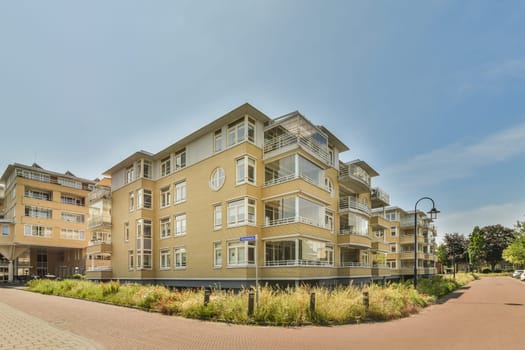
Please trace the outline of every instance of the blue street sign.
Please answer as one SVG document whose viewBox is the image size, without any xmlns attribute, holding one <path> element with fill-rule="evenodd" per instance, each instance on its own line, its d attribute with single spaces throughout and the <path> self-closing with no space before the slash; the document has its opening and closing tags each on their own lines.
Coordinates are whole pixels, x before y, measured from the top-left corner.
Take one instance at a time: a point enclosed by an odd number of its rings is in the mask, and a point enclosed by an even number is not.
<svg viewBox="0 0 525 350">
<path fill-rule="evenodd" d="M 244 236 L 239 238 L 241 242 L 248 241 L 254 241 L 256 240 L 256 236 L 254 235 L 250 236 Z"/>
</svg>

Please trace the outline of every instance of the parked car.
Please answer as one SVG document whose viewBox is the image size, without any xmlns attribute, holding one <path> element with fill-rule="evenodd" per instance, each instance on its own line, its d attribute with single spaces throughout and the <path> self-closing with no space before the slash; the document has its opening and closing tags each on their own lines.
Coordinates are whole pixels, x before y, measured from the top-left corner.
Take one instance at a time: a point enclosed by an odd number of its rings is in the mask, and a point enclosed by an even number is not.
<svg viewBox="0 0 525 350">
<path fill-rule="evenodd" d="M 512 272 L 512 277 L 515 278 L 520 278 L 521 275 L 524 271 L 525 273 L 525 270 L 514 270 L 513 274 Z"/>
<path fill-rule="evenodd" d="M 525 270 L 524 272 L 522 272 L 521 276 L 520 274 L 520 279 L 521 281 L 525 281 Z"/>
</svg>

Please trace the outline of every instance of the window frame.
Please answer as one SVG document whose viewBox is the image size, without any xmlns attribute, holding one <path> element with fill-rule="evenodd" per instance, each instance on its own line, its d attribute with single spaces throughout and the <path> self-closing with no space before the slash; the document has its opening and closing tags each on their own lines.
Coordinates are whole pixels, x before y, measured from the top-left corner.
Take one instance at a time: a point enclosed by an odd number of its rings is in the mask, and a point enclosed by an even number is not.
<svg viewBox="0 0 525 350">
<path fill-rule="evenodd" d="M 187 234 L 187 215 L 184 213 L 179 214 L 175 215 L 174 220 L 174 237 L 176 237 L 183 236 Z"/>
<path fill-rule="evenodd" d="M 236 185 L 249 184 L 256 185 L 256 159 L 248 155 L 244 155 L 244 156 L 237 158 L 235 163 L 236 167 Z M 249 175 L 252 174 L 252 176 Z"/>
<path fill-rule="evenodd" d="M 187 268 L 187 252 L 185 246 L 180 246 L 182 247 L 176 247 L 173 249 L 174 253 L 174 270 L 183 270 Z"/>
<path fill-rule="evenodd" d="M 177 204 L 185 202 L 187 197 L 187 186 L 186 179 L 175 184 L 175 196 L 174 203 Z"/>
</svg>

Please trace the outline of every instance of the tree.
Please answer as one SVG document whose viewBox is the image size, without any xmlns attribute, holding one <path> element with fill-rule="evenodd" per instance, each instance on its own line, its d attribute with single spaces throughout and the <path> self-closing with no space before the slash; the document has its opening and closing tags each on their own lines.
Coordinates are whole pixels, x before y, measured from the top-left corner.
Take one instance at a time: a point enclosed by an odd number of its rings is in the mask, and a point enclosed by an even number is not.
<svg viewBox="0 0 525 350">
<path fill-rule="evenodd" d="M 448 265 L 449 261 L 449 260 L 445 245 L 444 244 L 440 244 L 437 249 L 437 258 L 439 262 L 443 265 Z"/>
<path fill-rule="evenodd" d="M 503 250 L 507 248 L 516 238 L 516 234 L 513 229 L 502 227 L 504 226 L 497 224 L 499 225 L 485 226 L 480 230 L 484 237 L 485 242 L 486 260 L 490 265 L 492 270 L 494 270 L 497 263 L 501 262 Z"/>
<path fill-rule="evenodd" d="M 524 266 L 525 264 L 525 223 L 518 221 L 516 225 L 515 232 L 517 239 L 512 243 L 505 249 L 503 251 L 502 255 L 504 260 L 512 264 Z"/>
<path fill-rule="evenodd" d="M 485 238 L 483 234 L 477 225 L 473 230 L 469 237 L 468 251 L 469 259 L 469 263 L 474 266 L 477 266 L 479 271 L 481 266 L 486 260 L 486 245 Z"/>
<path fill-rule="evenodd" d="M 457 269 L 457 263 L 461 261 L 465 261 L 467 257 L 468 247 L 468 240 L 465 236 L 458 233 L 446 233 L 444 239 L 444 244 L 446 253 L 449 259 L 451 259 L 454 263 L 453 267 L 455 272 Z"/>
</svg>

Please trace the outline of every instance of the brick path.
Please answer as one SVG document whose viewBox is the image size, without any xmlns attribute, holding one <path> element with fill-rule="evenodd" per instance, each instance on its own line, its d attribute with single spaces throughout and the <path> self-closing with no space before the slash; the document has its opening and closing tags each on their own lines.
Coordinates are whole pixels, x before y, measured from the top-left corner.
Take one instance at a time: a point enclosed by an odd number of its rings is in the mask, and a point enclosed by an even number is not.
<svg viewBox="0 0 525 350">
<path fill-rule="evenodd" d="M 99 349 L 94 344 L 79 336 L 57 328 L 42 320 L 18 310 L 0 302 L 0 349 L 54 349 L 58 350 L 87 349 Z"/>
<path fill-rule="evenodd" d="M 59 339 L 74 339 L 79 342 L 78 348 L 90 348 L 85 339 L 91 340 L 105 349 L 211 349 L 215 350 L 282 349 L 317 350 L 321 349 L 412 350 L 492 350 L 496 349 L 515 350 L 525 349 L 523 337 L 523 322 L 525 318 L 525 283 L 506 277 L 482 278 L 452 294 L 447 301 L 427 308 L 419 314 L 397 321 L 329 327 L 300 327 L 294 328 L 246 326 L 192 320 L 92 302 L 38 294 L 14 289 L 0 288 L 0 301 L 10 306 L 8 312 L 18 314 L 12 308 L 31 314 L 28 319 L 32 330 L 26 334 L 13 324 L 11 331 L 4 336 L 3 328 L 12 321 L 0 320 L 0 336 L 4 339 L 22 339 L 33 349 L 42 344 L 50 345 L 53 337 L 44 343 L 38 330 L 40 326 Z M 27 318 L 12 322 L 24 325 Z M 59 349 L 67 343 L 58 343 L 54 348 Z M 73 334 L 84 336 L 84 342 Z M 38 344 L 32 347 L 35 336 Z"/>
</svg>

